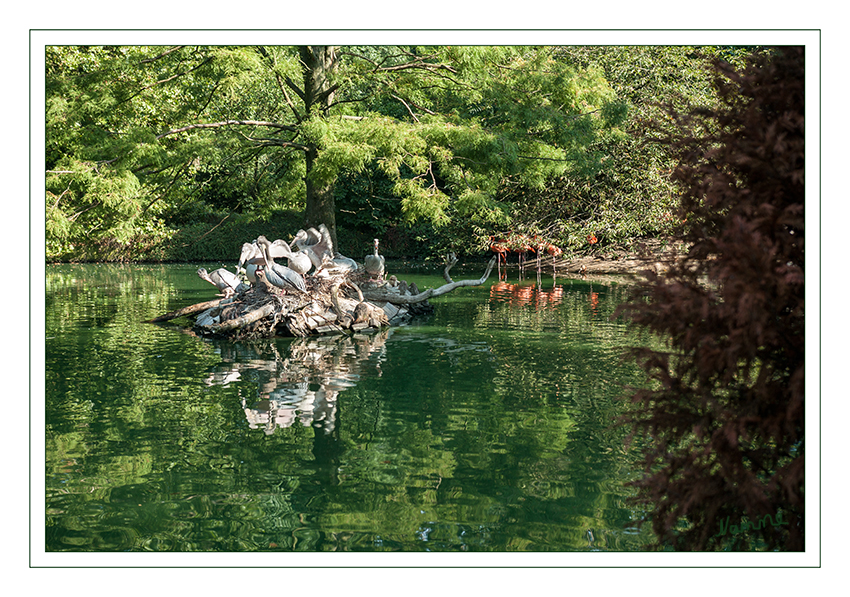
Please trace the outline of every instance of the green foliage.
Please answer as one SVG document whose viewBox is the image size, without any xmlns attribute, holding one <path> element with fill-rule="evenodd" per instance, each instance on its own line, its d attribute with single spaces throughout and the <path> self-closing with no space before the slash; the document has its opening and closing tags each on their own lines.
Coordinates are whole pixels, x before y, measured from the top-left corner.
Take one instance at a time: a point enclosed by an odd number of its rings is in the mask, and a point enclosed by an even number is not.
<svg viewBox="0 0 850 597">
<path fill-rule="evenodd" d="M 604 243 L 663 231 L 668 222 L 673 189 L 663 177 L 670 159 L 646 142 L 651 103 L 660 98 L 711 99 L 694 48 L 621 48 L 348 46 L 335 49 L 335 61 L 328 72 L 333 88 L 323 109 L 308 112 L 304 103 L 302 62 L 297 47 L 119 47 L 71 46 L 46 48 L 46 109 L 48 192 L 46 204 L 48 259 L 113 258 L 117 247 L 125 247 L 124 259 L 148 258 L 133 248 L 171 242 L 194 214 L 217 213 L 264 221 L 278 209 L 301 210 L 309 200 L 305 179 L 320 189 L 360 177 L 381 181 L 381 199 L 341 194 L 354 204 L 336 210 L 342 226 L 349 222 L 344 209 L 384 206 L 355 223 L 354 238 L 405 228 L 398 238 L 410 238 L 451 225 L 475 236 L 457 236 L 454 251 L 475 253 L 495 230 L 542 230 L 566 248 L 579 249 L 588 232 L 594 230 Z M 304 152 L 316 150 L 308 172 Z M 105 243 L 113 248 L 106 254 L 94 248 Z M 734 49 L 710 50 L 735 55 Z M 165 246 L 154 254 L 172 254 Z"/>
<path fill-rule="evenodd" d="M 358 111 L 358 120 L 329 118 L 307 123 L 305 133 L 321 150 L 311 175 L 317 183 L 332 183 L 344 168 L 358 173 L 372 165 L 393 182 L 392 194 L 401 199 L 402 211 L 409 223 L 424 220 L 443 226 L 454 216 L 494 224 L 508 223 L 511 206 L 496 199 L 501 184 L 509 177 L 539 189 L 555 174 L 596 171 L 600 166 L 599 156 L 585 152 L 586 143 L 614 130 L 626 113 L 598 71 L 577 72 L 554 60 L 550 48 L 449 48 L 416 48 L 382 56 L 356 47 L 343 53 L 351 61 L 354 73 L 365 64 L 372 66 L 367 74 L 390 90 L 379 103 L 377 91 L 368 104 L 377 111 Z M 382 69 L 394 73 L 390 79 Z"/>
<path fill-rule="evenodd" d="M 193 129 L 168 135 L 169 130 L 196 123 L 239 118 L 254 118 L 257 104 L 270 105 L 271 83 L 256 75 L 266 73 L 256 52 L 249 48 L 145 47 L 52 47 L 46 49 L 47 200 L 47 254 L 49 259 L 143 259 L 172 254 L 167 247 L 154 247 L 170 241 L 188 213 L 225 209 L 237 213 L 247 210 L 262 219 L 276 209 L 298 203 L 298 193 L 293 191 L 293 180 L 303 185 L 304 165 L 285 159 L 274 160 L 268 152 L 259 151 L 232 130 L 209 136 Z"/>
<path fill-rule="evenodd" d="M 669 237 L 676 222 L 674 215 L 679 194 L 669 177 L 676 160 L 662 144 L 657 143 L 652 123 L 669 118 L 661 108 L 662 101 L 680 108 L 717 105 L 717 101 L 706 59 L 721 52 L 715 48 L 644 46 L 600 47 L 561 47 L 553 51 L 554 58 L 579 72 L 596 72 L 608 83 L 618 99 L 604 105 L 599 113 L 602 120 L 620 123 L 617 127 L 591 141 L 584 151 L 591 166 L 547 178 L 543 187 L 513 179 L 505 181 L 499 197 L 517 207 L 509 227 L 502 227 L 503 234 L 509 229 L 528 235 L 543 235 L 568 253 L 604 251 L 613 246 L 626 245 L 642 237 Z M 725 49 L 726 57 L 738 59 L 750 50 Z M 589 244 L 588 235 L 596 237 L 599 243 Z"/>
</svg>

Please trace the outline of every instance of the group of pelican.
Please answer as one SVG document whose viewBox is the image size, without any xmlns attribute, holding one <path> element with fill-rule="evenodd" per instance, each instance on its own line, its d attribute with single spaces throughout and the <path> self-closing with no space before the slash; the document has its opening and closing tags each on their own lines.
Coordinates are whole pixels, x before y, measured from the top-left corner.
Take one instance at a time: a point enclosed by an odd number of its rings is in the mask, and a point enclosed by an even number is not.
<svg viewBox="0 0 850 597">
<path fill-rule="evenodd" d="M 327 276 L 355 271 L 360 267 L 357 262 L 334 251 L 333 242 L 327 227 L 322 223 L 318 229 L 312 227 L 298 232 L 290 243 L 280 239 L 270 242 L 262 235 L 251 242 L 243 244 L 235 273 L 222 267 L 210 273 L 203 268 L 198 269 L 198 276 L 216 286 L 228 299 L 248 287 L 239 276 L 242 272 L 251 284 L 257 284 L 257 272 L 261 269 L 266 281 L 277 288 L 306 292 L 304 275 Z M 383 281 L 385 266 L 384 257 L 378 254 L 379 242 L 377 238 L 373 242 L 373 252 L 364 258 L 364 268 L 372 280 Z M 287 259 L 287 266 L 277 263 L 274 259 Z"/>
</svg>

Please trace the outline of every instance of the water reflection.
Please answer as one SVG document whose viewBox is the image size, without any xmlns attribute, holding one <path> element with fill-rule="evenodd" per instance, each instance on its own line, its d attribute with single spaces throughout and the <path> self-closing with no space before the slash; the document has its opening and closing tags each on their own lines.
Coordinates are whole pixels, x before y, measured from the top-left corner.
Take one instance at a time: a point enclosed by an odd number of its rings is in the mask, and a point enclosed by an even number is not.
<svg viewBox="0 0 850 597">
<path fill-rule="evenodd" d="M 543 290 L 542 286 L 518 283 L 516 284 L 500 281 L 490 286 L 490 299 L 505 302 L 515 306 L 533 306 L 537 309 L 554 309 L 563 302 L 565 292 L 563 285 L 555 285 L 549 290 Z"/>
<path fill-rule="evenodd" d="M 626 290 L 614 284 L 559 278 L 539 286 L 530 281 L 467 288 L 438 298 L 433 316 L 373 335 L 236 343 L 200 339 L 174 326 L 152 326 L 142 321 L 210 298 L 195 264 L 159 267 L 56 266 L 48 268 L 46 328 L 46 546 L 49 551 L 320 551 L 343 550 L 366 551 L 529 551 L 639 549 L 646 537 L 633 527 L 644 514 L 627 508 L 624 482 L 631 478 L 633 455 L 623 450 L 621 429 L 610 429 L 619 412 L 620 385 L 639 383 L 638 371 L 620 359 L 626 329 L 608 318 Z M 407 275 L 421 288 L 441 285 L 440 275 Z"/>
<path fill-rule="evenodd" d="M 218 348 L 223 363 L 207 376 L 204 384 L 225 386 L 240 380 L 251 382 L 238 387 L 238 393 L 250 429 L 263 429 L 266 434 L 272 434 L 278 428 L 288 428 L 297 422 L 304 427 L 311 426 L 330 434 L 335 428 L 337 416 L 337 398 L 339 393 L 356 385 L 363 367 L 368 365 L 379 368 L 391 330 L 387 329 L 369 335 L 312 337 L 262 345 L 249 345 L 224 343 Z M 255 393 L 251 394 L 250 385 L 255 387 Z"/>
</svg>

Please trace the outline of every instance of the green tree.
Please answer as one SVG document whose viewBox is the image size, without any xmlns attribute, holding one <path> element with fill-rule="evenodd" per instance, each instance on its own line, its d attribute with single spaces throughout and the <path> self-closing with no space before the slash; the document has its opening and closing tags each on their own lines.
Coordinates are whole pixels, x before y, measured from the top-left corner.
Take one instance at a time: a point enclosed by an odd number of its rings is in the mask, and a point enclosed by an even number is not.
<svg viewBox="0 0 850 597">
<path fill-rule="evenodd" d="M 527 236 L 542 235 L 569 251 L 591 250 L 586 237 L 591 234 L 600 241 L 591 248 L 604 250 L 613 245 L 627 245 L 635 239 L 653 236 L 668 237 L 673 229 L 677 195 L 669 174 L 676 165 L 676 159 L 667 146 L 653 142 L 657 135 L 651 125 L 652 121 L 668 119 L 661 104 L 670 104 L 681 110 L 718 105 L 718 96 L 712 84 L 711 57 L 722 56 L 728 61 L 739 61 L 752 50 L 747 48 L 693 47 L 688 46 L 567 46 L 554 49 L 556 59 L 579 71 L 594 69 L 600 71 L 619 99 L 628 106 L 628 114 L 621 126 L 622 134 L 598 136 L 586 149 L 599 156 L 605 165 L 584 176 L 577 176 L 573 173 L 553 177 L 542 190 L 531 189 L 515 180 L 508 180 L 500 195 L 503 200 L 525 206 L 511 222 L 514 230 Z"/>
<path fill-rule="evenodd" d="M 554 175 L 598 169 L 603 157 L 587 148 L 602 136 L 614 133 L 625 112 L 599 71 L 576 69 L 556 60 L 550 47 L 333 47 L 300 47 L 48 48 L 48 237 L 58 253 L 62 242 L 91 242 L 91 234 L 127 244 L 139 230 L 165 232 L 165 219 L 203 199 L 206 204 L 236 212 L 268 213 L 275 208 L 303 205 L 306 225 L 326 222 L 335 233 L 334 183 L 342 173 L 376 168 L 389 179 L 406 218 L 443 224 L 456 215 L 482 222 L 507 222 L 511 208 L 497 200 L 497 190 L 509 178 L 539 190 Z"/>
<path fill-rule="evenodd" d="M 48 256 L 74 255 L 104 259 L 125 256 L 136 244 L 155 243 L 170 235 L 164 223 L 170 211 L 192 202 L 208 190 L 209 174 L 224 168 L 237 157 L 244 163 L 252 156 L 229 137 L 217 137 L 212 143 L 161 134 L 171 123 L 197 119 L 200 114 L 214 113 L 223 104 L 232 104 L 231 113 L 240 107 L 241 97 L 236 91 L 242 87 L 254 53 L 229 48 L 93 47 L 47 47 L 46 52 L 46 200 Z M 213 96 L 222 103 L 213 106 Z M 252 111 L 243 105 L 241 111 Z"/>
</svg>

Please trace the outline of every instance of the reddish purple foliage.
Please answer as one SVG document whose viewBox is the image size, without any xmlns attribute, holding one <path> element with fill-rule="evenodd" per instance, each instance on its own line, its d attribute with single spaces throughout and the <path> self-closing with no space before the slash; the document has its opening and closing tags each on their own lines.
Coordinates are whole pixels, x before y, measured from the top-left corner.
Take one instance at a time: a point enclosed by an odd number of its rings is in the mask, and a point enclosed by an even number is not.
<svg viewBox="0 0 850 597">
<path fill-rule="evenodd" d="M 686 550 L 767 548 L 791 551 L 804 550 L 804 49 L 784 46 L 756 56 L 739 72 L 724 63 L 715 63 L 721 107 L 674 115 L 674 130 L 663 139 L 681 159 L 673 175 L 682 188 L 679 238 L 691 248 L 663 276 L 650 272 L 619 312 L 644 329 L 669 340 L 669 351 L 635 350 L 637 361 L 648 374 L 652 389 L 635 390 L 626 420 L 645 441 L 644 476 L 633 484 L 638 490 L 636 502 L 648 508 L 658 544 Z M 758 521 L 778 514 L 788 524 L 748 529 L 746 533 L 718 536 L 724 522 Z"/>
</svg>

